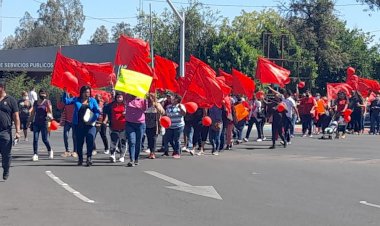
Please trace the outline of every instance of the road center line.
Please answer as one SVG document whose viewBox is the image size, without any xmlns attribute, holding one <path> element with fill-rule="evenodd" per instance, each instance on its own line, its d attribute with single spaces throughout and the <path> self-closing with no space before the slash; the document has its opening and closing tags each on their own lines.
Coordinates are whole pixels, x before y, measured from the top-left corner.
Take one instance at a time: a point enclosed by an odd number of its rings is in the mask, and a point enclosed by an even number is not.
<svg viewBox="0 0 380 226">
<path fill-rule="evenodd" d="M 90 199 L 83 195 L 82 194 L 71 187 L 66 183 L 61 180 L 61 179 L 56 176 L 50 171 L 45 171 L 46 174 L 59 185 L 61 186 L 67 191 L 84 202 L 89 203 L 95 203 L 95 201 Z"/>
<path fill-rule="evenodd" d="M 376 205 L 376 204 L 369 203 L 366 201 L 360 201 L 360 204 L 366 205 L 372 207 L 379 208 L 380 210 L 380 205 Z"/>
</svg>

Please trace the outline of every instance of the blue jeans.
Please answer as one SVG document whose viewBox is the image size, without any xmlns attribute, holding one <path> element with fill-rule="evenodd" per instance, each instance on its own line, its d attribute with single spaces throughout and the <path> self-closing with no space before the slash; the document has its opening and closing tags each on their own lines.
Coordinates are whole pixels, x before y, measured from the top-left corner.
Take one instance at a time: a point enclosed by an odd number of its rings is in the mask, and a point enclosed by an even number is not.
<svg viewBox="0 0 380 226">
<path fill-rule="evenodd" d="M 184 136 L 188 137 L 187 138 L 187 144 L 186 148 L 190 150 L 193 149 L 193 140 L 194 130 L 192 126 L 190 125 L 192 124 L 186 124 L 184 128 Z"/>
<path fill-rule="evenodd" d="M 218 151 L 219 153 L 220 149 L 220 142 L 221 138 L 222 128 L 218 129 L 220 130 L 215 130 L 211 128 L 209 131 L 209 136 L 210 142 L 212 146 L 212 152 Z"/>
<path fill-rule="evenodd" d="M 83 161 L 83 148 L 84 142 L 86 139 L 87 154 L 87 158 L 92 157 L 92 152 L 94 149 L 94 143 L 95 139 L 96 129 L 94 126 L 87 126 L 89 125 L 82 127 L 75 126 L 74 128 L 77 139 L 76 142 L 77 147 L 76 148 L 78 156 L 78 161 L 81 162 Z"/>
<path fill-rule="evenodd" d="M 43 143 L 44 143 L 49 153 L 51 151 L 51 147 L 49 142 L 48 139 L 48 134 L 47 125 L 38 125 L 34 124 L 33 127 L 33 148 L 34 154 L 38 155 L 38 146 L 39 134 L 41 133 Z"/>
<path fill-rule="evenodd" d="M 372 113 L 370 117 L 371 128 L 370 131 L 374 134 L 378 133 L 380 128 L 380 117 L 378 113 L 377 114 L 373 113 Z"/>
<path fill-rule="evenodd" d="M 3 167 L 4 171 L 8 171 L 11 164 L 11 158 L 12 140 L 12 136 L 11 131 L 7 130 L 5 130 L 0 132 L 0 151 L 2 159 L 2 169 Z"/>
<path fill-rule="evenodd" d="M 165 153 L 168 153 L 169 149 L 169 143 L 170 143 L 174 151 L 174 154 L 181 154 L 180 141 L 180 137 L 184 129 L 184 127 L 178 127 L 180 128 L 172 129 L 167 129 L 165 134 L 164 137 L 165 142 L 164 143 L 164 149 Z"/>
<path fill-rule="evenodd" d="M 72 123 L 66 121 L 64 125 L 63 137 L 64 139 L 65 151 L 68 152 L 69 150 L 68 138 L 68 134 L 72 128 L 72 133 L 73 147 L 73 151 L 76 152 L 76 138 L 75 131 L 73 127 Z"/>
<path fill-rule="evenodd" d="M 240 141 L 242 141 L 243 137 L 243 130 L 246 123 L 246 120 L 242 120 L 240 121 L 235 125 L 237 134 L 237 139 Z"/>
<path fill-rule="evenodd" d="M 128 142 L 128 149 L 130 157 L 130 162 L 134 162 L 138 161 L 139 157 L 142 147 L 142 138 L 145 131 L 146 126 L 145 123 L 137 123 L 127 122 L 126 125 L 126 134 Z"/>
<path fill-rule="evenodd" d="M 297 119 L 297 115 L 293 114 L 291 120 L 290 135 L 294 136 L 294 133 Z"/>
</svg>

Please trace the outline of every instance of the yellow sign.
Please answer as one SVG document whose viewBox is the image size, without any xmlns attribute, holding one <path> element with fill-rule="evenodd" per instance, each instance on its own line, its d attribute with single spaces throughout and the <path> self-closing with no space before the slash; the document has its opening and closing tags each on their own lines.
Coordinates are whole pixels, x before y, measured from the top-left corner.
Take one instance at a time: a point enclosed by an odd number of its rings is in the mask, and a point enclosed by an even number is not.
<svg viewBox="0 0 380 226">
<path fill-rule="evenodd" d="M 119 77 L 117 82 L 115 86 L 115 90 L 121 91 L 125 93 L 127 93 L 140 98 L 145 98 L 147 93 L 149 92 L 150 88 L 153 78 L 150 76 L 137 72 L 130 70 L 125 69 L 121 69 Z"/>
</svg>

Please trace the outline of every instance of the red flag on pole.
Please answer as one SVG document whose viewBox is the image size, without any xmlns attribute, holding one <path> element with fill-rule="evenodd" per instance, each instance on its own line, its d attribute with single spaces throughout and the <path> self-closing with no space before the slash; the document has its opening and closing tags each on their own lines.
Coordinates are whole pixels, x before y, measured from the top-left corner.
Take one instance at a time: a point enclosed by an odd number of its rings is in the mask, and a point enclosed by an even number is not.
<svg viewBox="0 0 380 226">
<path fill-rule="evenodd" d="M 259 79 L 262 83 L 269 84 L 277 84 L 281 86 L 279 87 L 283 87 L 290 82 L 290 71 L 284 68 L 279 66 L 265 58 L 261 57 L 258 58 L 256 73 L 256 78 Z"/>
<path fill-rule="evenodd" d="M 157 78 L 157 80 L 155 84 L 157 89 L 165 90 L 169 90 L 175 93 L 179 91 L 179 85 L 176 79 L 177 72 L 176 70 L 178 66 L 176 63 L 160 56 L 156 55 L 155 58 L 155 66 L 154 71 Z"/>
<path fill-rule="evenodd" d="M 218 75 L 224 78 L 226 84 L 231 87 L 233 86 L 233 76 L 231 74 L 227 73 L 220 69 L 219 69 L 218 73 L 220 74 Z"/>
<path fill-rule="evenodd" d="M 142 40 L 133 38 L 124 35 L 120 35 L 119 41 L 116 53 L 115 60 L 115 64 L 118 65 L 126 65 L 128 68 L 131 61 L 133 61 L 136 56 L 140 57 L 145 63 L 149 63 L 150 61 L 150 47 L 149 43 Z"/>
<path fill-rule="evenodd" d="M 253 80 L 246 75 L 235 69 L 232 69 L 233 83 L 233 93 L 236 95 L 244 95 L 248 97 L 250 100 L 253 97 L 255 89 L 255 84 Z"/>
</svg>

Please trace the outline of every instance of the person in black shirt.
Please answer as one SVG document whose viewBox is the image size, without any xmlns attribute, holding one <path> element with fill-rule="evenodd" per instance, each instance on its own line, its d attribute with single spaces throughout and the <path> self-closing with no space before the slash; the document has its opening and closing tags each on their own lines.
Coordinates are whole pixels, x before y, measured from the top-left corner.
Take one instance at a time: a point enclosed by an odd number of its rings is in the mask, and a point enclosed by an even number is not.
<svg viewBox="0 0 380 226">
<path fill-rule="evenodd" d="M 14 138 L 17 141 L 20 137 L 19 133 L 20 131 L 20 125 L 19 112 L 16 100 L 12 97 L 7 95 L 5 90 L 6 86 L 5 85 L 5 81 L 0 81 L 0 145 L 0 150 L 2 158 L 3 178 L 5 180 L 7 180 L 9 176 L 9 170 L 11 162 L 12 137 L 12 121 L 15 125 L 16 131 Z"/>
<path fill-rule="evenodd" d="M 371 126 L 370 133 L 374 135 L 379 133 L 380 119 L 380 93 L 377 93 L 376 95 L 376 99 L 371 102 L 370 109 L 370 122 Z"/>
</svg>

